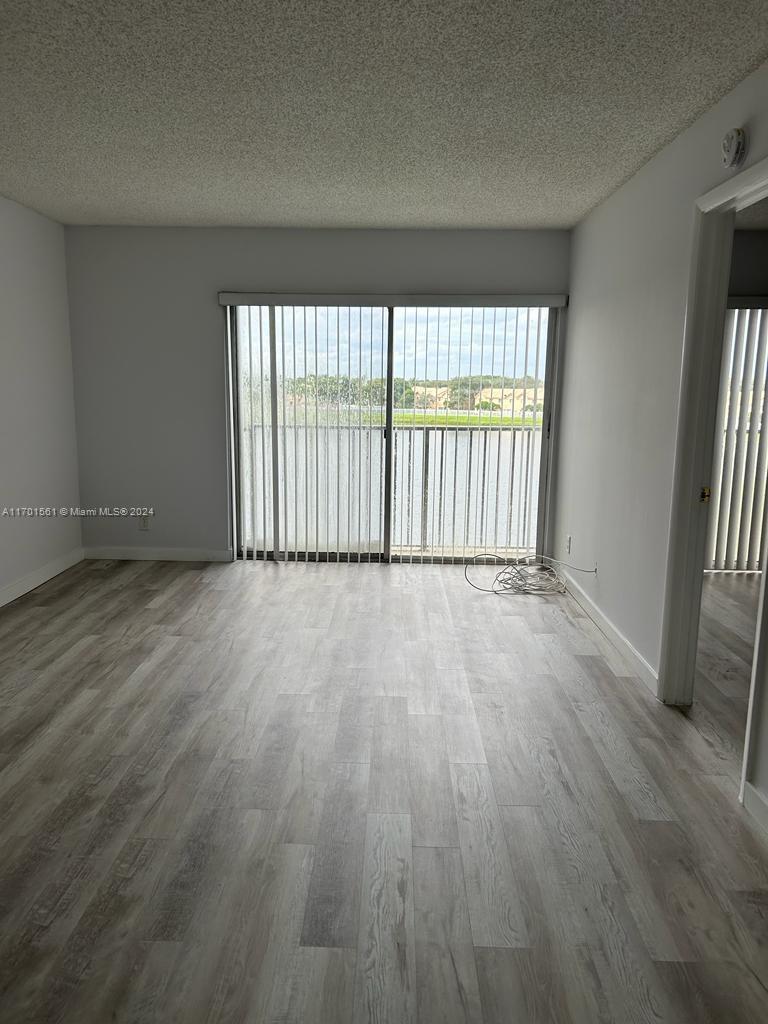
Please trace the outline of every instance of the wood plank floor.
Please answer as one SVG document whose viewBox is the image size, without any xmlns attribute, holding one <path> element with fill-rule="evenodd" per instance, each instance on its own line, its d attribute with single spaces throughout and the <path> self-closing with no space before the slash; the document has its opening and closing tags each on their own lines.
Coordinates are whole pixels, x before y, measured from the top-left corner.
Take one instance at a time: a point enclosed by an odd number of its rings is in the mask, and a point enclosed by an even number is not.
<svg viewBox="0 0 768 1024">
<path fill-rule="evenodd" d="M 744 639 L 745 606 L 728 594 L 701 636 L 713 660 L 700 662 L 702 701 L 688 714 L 659 705 L 569 598 L 492 597 L 468 589 L 458 566 L 82 563 L 0 612 L 0 1019 L 6 1024 L 279 1022 L 283 1024 L 505 1024 L 509 1022 L 735 1024 L 768 1020 L 768 846 L 735 800 L 744 687 L 718 657 Z"/>
<path fill-rule="evenodd" d="M 721 754 L 725 772 L 738 783 L 744 742 L 760 583 L 760 575 L 756 573 L 707 573 L 704 577 L 697 654 L 697 670 L 694 705 L 688 713 L 697 728 Z"/>
</svg>

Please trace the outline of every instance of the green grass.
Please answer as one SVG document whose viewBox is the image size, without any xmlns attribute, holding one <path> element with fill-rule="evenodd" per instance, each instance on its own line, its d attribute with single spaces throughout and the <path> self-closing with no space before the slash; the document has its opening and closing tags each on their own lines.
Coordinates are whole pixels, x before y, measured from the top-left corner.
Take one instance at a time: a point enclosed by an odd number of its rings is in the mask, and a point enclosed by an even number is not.
<svg viewBox="0 0 768 1024">
<path fill-rule="evenodd" d="M 484 411 L 464 412 L 454 410 L 442 411 L 419 410 L 409 411 L 400 410 L 393 413 L 393 426 L 400 429 L 431 427 L 465 427 L 478 428 L 541 427 L 542 421 L 541 415 L 520 417 L 494 415 Z M 365 411 L 341 407 L 338 411 L 331 408 L 321 408 L 319 418 L 315 421 L 315 410 L 311 407 L 304 410 L 296 409 L 287 413 L 286 424 L 291 425 L 312 427 L 316 424 L 327 427 L 356 427 L 360 425 L 383 428 L 385 424 L 383 409 L 371 415 Z"/>
<path fill-rule="evenodd" d="M 534 417 L 520 417 L 489 415 L 483 412 L 473 412 L 468 414 L 459 412 L 421 411 L 417 410 L 413 412 L 395 412 L 393 418 L 393 426 L 398 427 L 425 426 L 463 426 L 482 427 L 486 426 L 497 427 L 530 426 L 541 424 L 541 416 Z"/>
</svg>

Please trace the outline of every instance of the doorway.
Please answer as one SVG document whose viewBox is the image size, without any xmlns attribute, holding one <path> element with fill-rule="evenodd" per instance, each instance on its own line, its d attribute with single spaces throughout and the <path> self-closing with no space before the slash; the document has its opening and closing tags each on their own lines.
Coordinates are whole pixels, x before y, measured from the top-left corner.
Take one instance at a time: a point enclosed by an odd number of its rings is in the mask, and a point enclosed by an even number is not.
<svg viewBox="0 0 768 1024">
<path fill-rule="evenodd" d="M 553 430 L 558 313 L 565 298 L 536 297 L 537 301 L 495 297 L 382 300 L 354 304 L 329 297 L 251 296 L 221 296 L 227 308 L 229 337 L 234 557 L 286 561 L 351 561 L 464 562 L 484 552 L 513 560 L 541 553 L 546 519 L 550 443 Z"/>
<path fill-rule="evenodd" d="M 691 714 L 708 737 L 720 770 L 739 786 L 754 649 L 766 516 L 766 473 L 768 469 L 768 435 L 765 400 L 768 369 L 768 314 L 765 299 L 731 295 L 725 320 L 719 389 L 715 414 L 715 437 L 696 660 L 695 701 Z M 742 232 L 736 231 L 733 248 L 735 261 Z M 730 291 L 739 288 L 732 266 Z"/>
<path fill-rule="evenodd" d="M 722 358 L 733 241 L 736 216 L 768 198 L 768 159 L 763 160 L 697 199 L 689 295 L 687 305 L 670 534 L 665 588 L 658 696 L 664 703 L 691 706 L 694 696 L 701 597 L 707 547 L 713 459 L 717 442 L 715 416 L 723 369 Z M 753 814 L 768 825 L 768 807 L 762 794 L 764 768 L 757 745 L 757 737 L 766 733 L 766 706 L 763 681 L 768 669 L 768 606 L 765 600 L 765 573 L 761 574 L 757 608 L 739 797 Z M 765 560 L 765 536 L 763 532 L 761 562 Z"/>
</svg>

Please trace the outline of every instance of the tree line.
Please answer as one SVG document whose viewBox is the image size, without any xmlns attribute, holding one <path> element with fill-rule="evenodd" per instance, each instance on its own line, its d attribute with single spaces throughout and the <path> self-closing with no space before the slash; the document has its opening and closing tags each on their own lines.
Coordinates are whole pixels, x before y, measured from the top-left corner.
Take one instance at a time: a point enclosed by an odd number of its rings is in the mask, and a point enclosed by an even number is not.
<svg viewBox="0 0 768 1024">
<path fill-rule="evenodd" d="M 536 388 L 543 395 L 544 382 L 531 375 L 516 377 L 477 374 L 443 379 L 422 380 L 399 377 L 393 378 L 393 403 L 396 408 L 408 409 L 420 406 L 423 396 L 419 395 L 418 402 L 415 388 L 430 390 L 447 388 L 444 403 L 445 407 L 458 410 L 476 408 L 478 394 L 485 388 L 512 390 L 525 389 L 531 391 L 531 408 Z M 346 375 L 310 375 L 312 376 L 283 378 L 282 386 L 286 394 L 310 404 L 382 407 L 386 401 L 386 380 L 382 378 L 363 379 Z M 268 394 L 268 382 L 253 380 L 253 399 L 257 402 L 263 387 Z M 484 400 L 479 407 L 491 409 L 498 407 L 498 403 Z"/>
</svg>

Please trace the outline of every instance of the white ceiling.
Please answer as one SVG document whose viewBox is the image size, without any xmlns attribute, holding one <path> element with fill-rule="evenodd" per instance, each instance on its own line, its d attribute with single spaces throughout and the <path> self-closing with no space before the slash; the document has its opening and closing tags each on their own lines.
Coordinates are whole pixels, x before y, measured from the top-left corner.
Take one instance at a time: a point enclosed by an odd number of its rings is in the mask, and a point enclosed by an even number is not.
<svg viewBox="0 0 768 1024">
<path fill-rule="evenodd" d="M 1 0 L 0 16 L 0 193 L 69 223 L 393 227 L 570 227 L 768 55 L 768 4 L 763 0 L 516 0 L 53 0 Z"/>
</svg>

